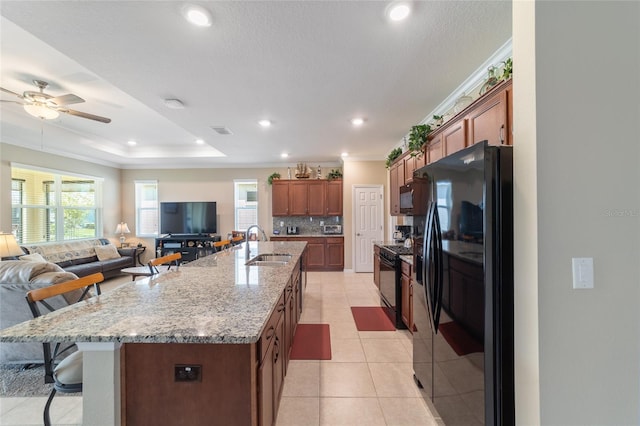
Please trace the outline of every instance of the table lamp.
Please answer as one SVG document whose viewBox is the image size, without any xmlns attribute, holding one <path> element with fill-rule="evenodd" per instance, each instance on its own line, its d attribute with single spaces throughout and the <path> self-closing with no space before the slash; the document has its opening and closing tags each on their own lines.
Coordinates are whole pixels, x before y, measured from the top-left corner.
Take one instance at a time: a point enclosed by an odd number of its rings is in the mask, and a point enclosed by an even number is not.
<svg viewBox="0 0 640 426">
<path fill-rule="evenodd" d="M 16 240 L 14 235 L 10 233 L 8 234 L 0 232 L 0 258 L 16 256 L 24 255 L 25 254 L 18 244 Z"/>
<path fill-rule="evenodd" d="M 121 248 L 125 242 L 125 238 L 124 234 L 126 234 L 130 233 L 130 231 L 126 223 L 122 222 L 118 224 L 115 232 L 116 234 L 120 234 L 120 238 Z"/>
</svg>

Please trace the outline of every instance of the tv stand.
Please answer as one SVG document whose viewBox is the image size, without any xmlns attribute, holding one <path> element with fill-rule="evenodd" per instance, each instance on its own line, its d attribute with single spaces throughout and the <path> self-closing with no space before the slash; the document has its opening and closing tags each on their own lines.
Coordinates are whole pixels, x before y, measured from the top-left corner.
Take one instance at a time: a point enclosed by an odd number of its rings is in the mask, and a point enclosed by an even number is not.
<svg viewBox="0 0 640 426">
<path fill-rule="evenodd" d="M 221 237 L 218 235 L 211 236 L 210 234 L 168 234 L 155 240 L 155 250 L 156 256 L 163 256 L 174 253 L 180 252 L 182 256 L 182 260 L 186 262 L 214 253 L 216 250 L 212 243 L 217 241 L 221 241 Z"/>
</svg>

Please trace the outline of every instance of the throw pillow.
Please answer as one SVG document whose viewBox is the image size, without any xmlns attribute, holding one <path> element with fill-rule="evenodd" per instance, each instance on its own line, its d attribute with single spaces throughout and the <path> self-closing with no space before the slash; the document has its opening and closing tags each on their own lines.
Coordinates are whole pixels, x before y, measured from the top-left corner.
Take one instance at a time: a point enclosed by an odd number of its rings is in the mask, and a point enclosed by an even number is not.
<svg viewBox="0 0 640 426">
<path fill-rule="evenodd" d="M 19 260 L 25 261 L 40 262 L 47 262 L 41 254 L 37 253 L 33 253 L 33 254 L 24 255 L 19 257 Z"/>
<path fill-rule="evenodd" d="M 95 246 L 95 251 L 99 261 L 103 261 L 117 258 L 121 257 L 116 248 L 114 244 L 106 244 L 108 245 Z"/>
</svg>

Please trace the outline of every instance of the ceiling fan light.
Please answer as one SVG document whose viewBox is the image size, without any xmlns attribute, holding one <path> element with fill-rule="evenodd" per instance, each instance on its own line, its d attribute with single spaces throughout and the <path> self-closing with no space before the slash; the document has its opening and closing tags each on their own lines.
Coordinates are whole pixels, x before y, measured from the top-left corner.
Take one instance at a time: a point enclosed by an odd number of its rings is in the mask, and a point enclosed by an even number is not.
<svg viewBox="0 0 640 426">
<path fill-rule="evenodd" d="M 59 117 L 59 112 L 53 109 L 47 107 L 41 104 L 36 103 L 32 104 L 28 104 L 22 105 L 26 112 L 35 117 L 42 119 L 54 119 Z"/>
</svg>

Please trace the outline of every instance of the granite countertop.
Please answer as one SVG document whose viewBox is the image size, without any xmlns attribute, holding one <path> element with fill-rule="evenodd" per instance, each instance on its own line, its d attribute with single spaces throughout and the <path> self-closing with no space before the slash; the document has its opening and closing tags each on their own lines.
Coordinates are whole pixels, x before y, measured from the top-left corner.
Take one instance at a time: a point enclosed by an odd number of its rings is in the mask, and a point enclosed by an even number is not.
<svg viewBox="0 0 640 426">
<path fill-rule="evenodd" d="M 282 266 L 245 266 L 245 242 L 231 250 L 208 256 L 155 276 L 124 284 L 104 294 L 0 331 L 0 342 L 54 341 L 146 343 L 234 343 L 245 344 L 257 342 L 264 326 L 285 288 L 306 245 L 302 242 L 250 242 L 251 257 L 261 253 L 288 253 L 293 255 L 291 261 Z"/>
</svg>

